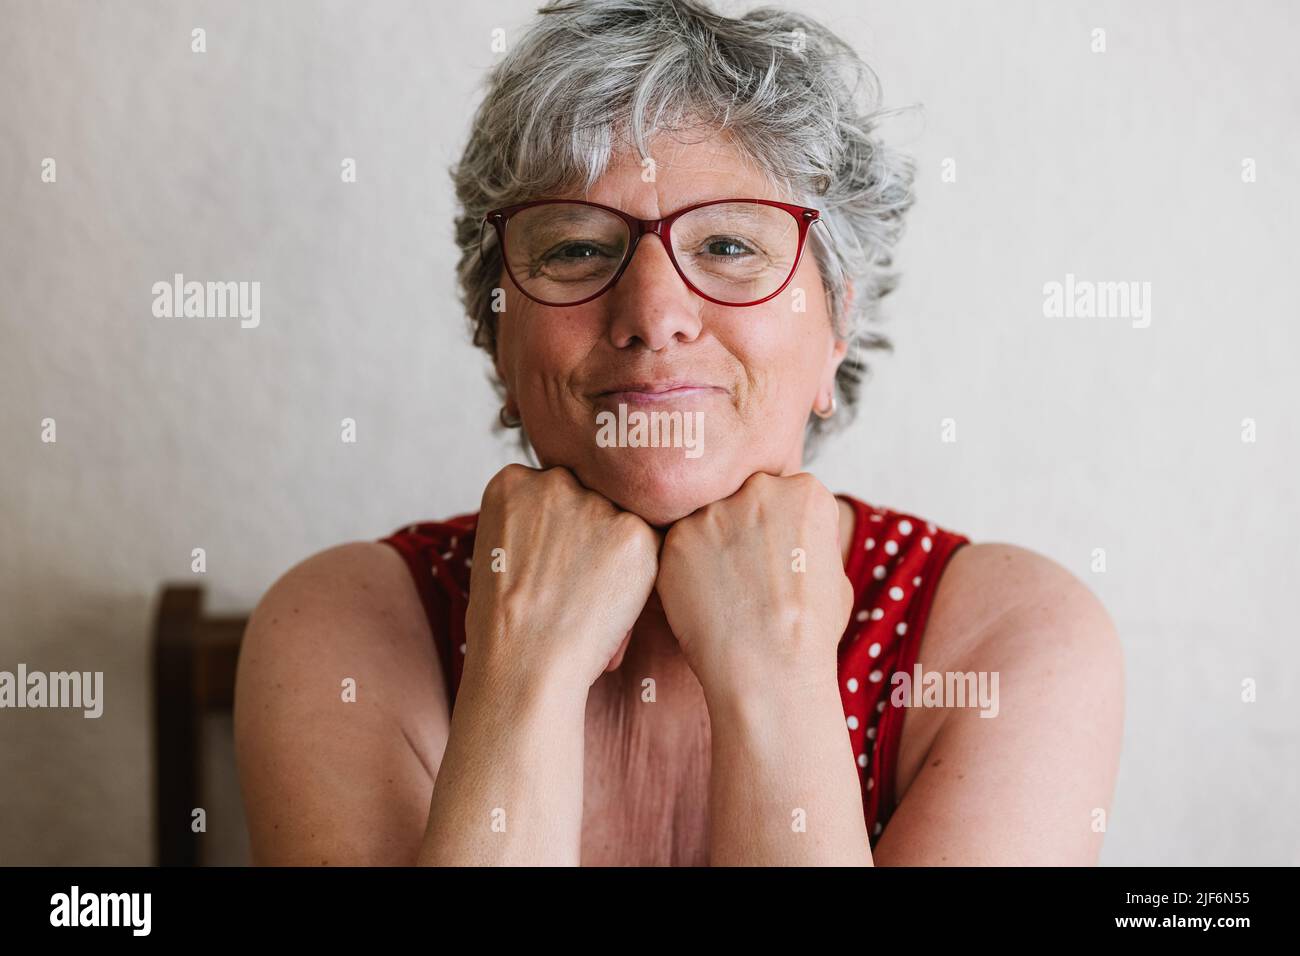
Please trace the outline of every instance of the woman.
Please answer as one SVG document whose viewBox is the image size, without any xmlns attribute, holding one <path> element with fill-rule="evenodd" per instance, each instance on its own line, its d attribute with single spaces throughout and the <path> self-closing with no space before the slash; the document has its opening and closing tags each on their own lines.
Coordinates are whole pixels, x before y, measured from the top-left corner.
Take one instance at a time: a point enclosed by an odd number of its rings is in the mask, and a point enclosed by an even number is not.
<svg viewBox="0 0 1300 956">
<path fill-rule="evenodd" d="M 685 0 L 605 0 L 550 6 L 496 69 L 456 175 L 462 288 L 477 342 L 490 354 L 502 396 L 501 424 L 520 427 L 539 467 L 508 466 L 488 483 L 478 512 L 331 549 L 296 566 L 272 587 L 252 615 L 241 657 L 236 709 L 238 755 L 255 861 L 276 864 L 1086 864 L 1096 862 L 1116 770 L 1122 718 L 1122 664 L 1108 614 L 1084 586 L 1051 560 L 1014 545 L 975 544 L 922 518 L 831 493 L 801 468 L 811 446 L 852 413 L 865 367 L 857 350 L 888 344 L 864 329 L 892 284 L 890 254 L 910 199 L 910 165 L 877 140 L 874 77 L 848 47 L 808 17 L 769 9 L 730 19 Z"/>
</svg>

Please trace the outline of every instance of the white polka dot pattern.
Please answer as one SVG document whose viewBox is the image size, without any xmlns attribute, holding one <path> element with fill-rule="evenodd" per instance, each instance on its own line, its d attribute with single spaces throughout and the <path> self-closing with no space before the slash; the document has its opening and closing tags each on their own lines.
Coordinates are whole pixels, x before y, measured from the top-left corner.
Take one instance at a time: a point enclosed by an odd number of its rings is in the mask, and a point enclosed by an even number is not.
<svg viewBox="0 0 1300 956">
<path fill-rule="evenodd" d="M 867 516 L 870 534 L 854 529 L 866 539 L 861 550 L 850 549 L 848 572 L 855 585 L 855 605 L 840 648 L 841 697 L 862 784 L 865 814 L 875 843 L 894 808 L 883 804 L 894 795 L 893 773 L 905 710 L 887 706 L 893 687 L 890 678 L 904 659 L 914 659 L 919 636 L 932 595 L 922 584 L 940 570 L 935 559 L 946 559 L 954 546 L 967 540 L 913 516 L 882 509 L 868 510 L 859 506 L 859 526 Z"/>
</svg>

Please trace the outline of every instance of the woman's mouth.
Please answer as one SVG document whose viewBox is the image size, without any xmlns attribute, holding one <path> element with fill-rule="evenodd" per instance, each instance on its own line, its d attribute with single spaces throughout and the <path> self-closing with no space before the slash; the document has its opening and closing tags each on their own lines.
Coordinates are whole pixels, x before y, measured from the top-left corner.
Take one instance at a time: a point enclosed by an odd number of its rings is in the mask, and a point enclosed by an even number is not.
<svg viewBox="0 0 1300 956">
<path fill-rule="evenodd" d="M 655 406 L 703 401 L 714 397 L 727 395 L 726 390 L 712 385 L 694 382 L 636 382 L 621 384 L 597 394 L 597 401 L 601 404 L 613 405 L 624 404 L 628 405 Z"/>
</svg>

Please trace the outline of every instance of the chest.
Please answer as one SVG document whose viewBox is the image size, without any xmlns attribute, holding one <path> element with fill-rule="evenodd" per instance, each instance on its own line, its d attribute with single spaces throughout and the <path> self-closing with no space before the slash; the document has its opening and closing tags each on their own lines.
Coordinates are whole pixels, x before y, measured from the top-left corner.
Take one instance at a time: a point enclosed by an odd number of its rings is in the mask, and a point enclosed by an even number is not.
<svg viewBox="0 0 1300 956">
<path fill-rule="evenodd" d="M 686 681 L 660 686 L 639 681 L 630 685 L 626 675 L 608 675 L 592 688 L 586 713 L 582 839 L 582 866 L 707 866 L 710 751 L 708 716 L 701 691 Z"/>
</svg>

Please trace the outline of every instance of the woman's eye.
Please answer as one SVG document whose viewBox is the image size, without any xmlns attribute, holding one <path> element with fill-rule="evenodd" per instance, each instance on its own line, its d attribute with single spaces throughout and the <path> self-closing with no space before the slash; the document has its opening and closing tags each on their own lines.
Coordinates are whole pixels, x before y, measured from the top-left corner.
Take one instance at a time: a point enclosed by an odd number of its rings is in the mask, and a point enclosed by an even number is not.
<svg viewBox="0 0 1300 956">
<path fill-rule="evenodd" d="M 582 259 L 591 258 L 601 254 L 600 250 L 594 245 L 587 243 L 571 243 L 561 247 L 551 254 L 548 258 L 571 259 Z"/>
<path fill-rule="evenodd" d="M 742 243 L 732 239 L 720 238 L 708 241 L 705 247 L 708 254 L 724 258 L 734 257 L 744 255 L 751 250 Z"/>
</svg>

